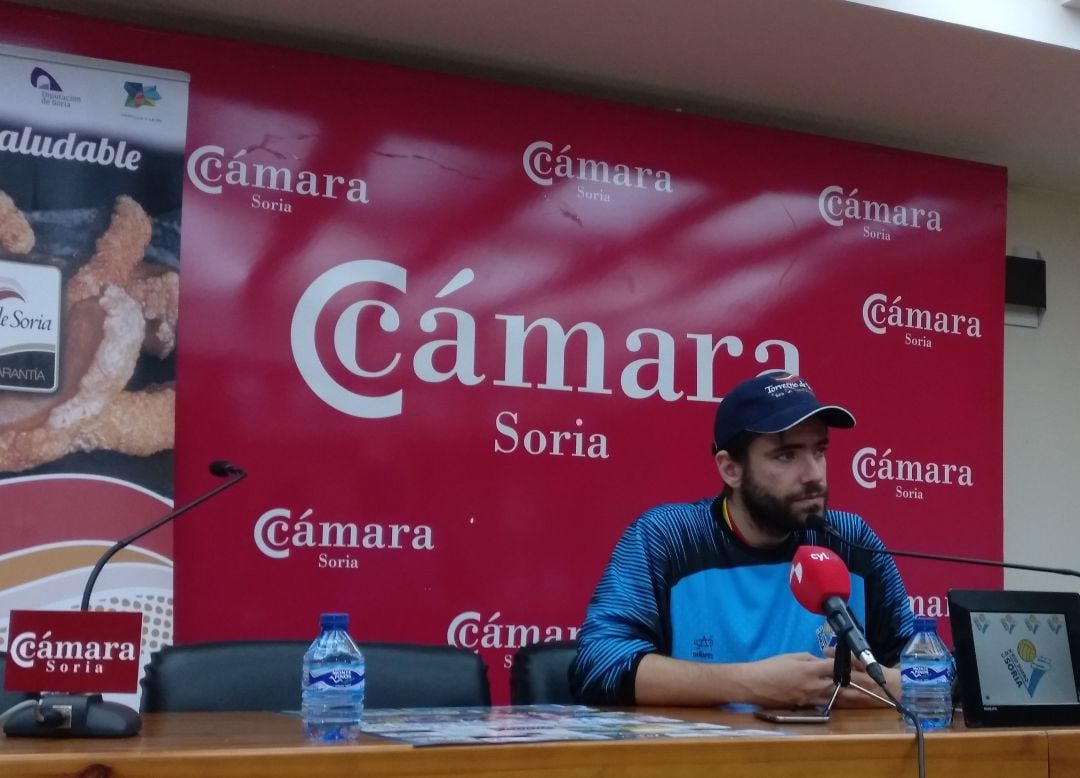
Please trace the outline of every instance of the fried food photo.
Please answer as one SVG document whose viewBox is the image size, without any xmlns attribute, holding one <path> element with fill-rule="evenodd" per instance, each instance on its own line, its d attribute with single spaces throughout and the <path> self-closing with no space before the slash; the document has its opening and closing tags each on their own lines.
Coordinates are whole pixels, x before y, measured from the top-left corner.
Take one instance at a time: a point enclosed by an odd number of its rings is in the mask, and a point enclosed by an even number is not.
<svg viewBox="0 0 1080 778">
<path fill-rule="evenodd" d="M 91 254 L 78 257 L 65 269 L 61 331 L 61 378 L 59 390 L 49 395 L 34 395 L 13 391 L 0 391 L 0 472 L 21 472 L 53 461 L 70 453 L 106 450 L 143 457 L 173 448 L 175 393 L 172 382 L 129 389 L 140 358 L 164 359 L 174 351 L 179 291 L 178 273 L 168 266 L 145 259 L 154 225 L 140 203 L 123 194 L 114 203 L 108 225 L 96 239 Z M 47 255 L 30 254 L 38 242 L 30 222 L 6 193 L 0 192 L 0 254 L 16 261 L 51 261 Z"/>
</svg>

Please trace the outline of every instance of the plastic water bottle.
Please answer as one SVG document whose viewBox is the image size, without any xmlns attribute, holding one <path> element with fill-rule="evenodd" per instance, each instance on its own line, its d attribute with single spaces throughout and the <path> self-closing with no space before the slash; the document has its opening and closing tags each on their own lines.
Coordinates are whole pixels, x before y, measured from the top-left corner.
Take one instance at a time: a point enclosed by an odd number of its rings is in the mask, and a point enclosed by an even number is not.
<svg viewBox="0 0 1080 778">
<path fill-rule="evenodd" d="M 322 742 L 348 742 L 354 740 L 360 731 L 363 710 L 365 686 L 365 665 L 363 656 L 348 633 L 348 615 L 343 613 L 327 613 L 320 616 L 321 632 L 304 655 L 303 664 L 301 713 L 306 734 L 310 740 Z"/>
<path fill-rule="evenodd" d="M 916 632 L 900 656 L 901 676 L 901 700 L 904 706 L 918 718 L 924 730 L 945 728 L 951 724 L 953 710 L 952 691 L 955 674 L 955 665 L 951 654 L 936 632 L 936 620 L 931 618 L 915 618 Z"/>
</svg>

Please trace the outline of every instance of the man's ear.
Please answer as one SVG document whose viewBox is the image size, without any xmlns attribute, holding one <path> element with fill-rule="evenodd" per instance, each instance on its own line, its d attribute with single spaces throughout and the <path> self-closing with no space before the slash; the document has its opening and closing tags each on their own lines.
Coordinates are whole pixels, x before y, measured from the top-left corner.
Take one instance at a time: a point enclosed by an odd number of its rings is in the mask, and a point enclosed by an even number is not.
<svg viewBox="0 0 1080 778">
<path fill-rule="evenodd" d="M 714 457 L 719 473 L 726 486 L 733 488 L 740 488 L 743 477 L 743 465 L 735 461 L 726 450 L 719 450 Z"/>
</svg>

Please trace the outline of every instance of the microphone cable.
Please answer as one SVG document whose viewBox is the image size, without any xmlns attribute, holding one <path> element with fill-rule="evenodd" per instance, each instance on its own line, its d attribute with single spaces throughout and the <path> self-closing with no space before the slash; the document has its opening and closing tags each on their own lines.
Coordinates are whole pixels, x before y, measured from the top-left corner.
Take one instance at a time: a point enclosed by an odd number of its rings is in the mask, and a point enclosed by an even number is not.
<svg viewBox="0 0 1080 778">
<path fill-rule="evenodd" d="M 915 726 L 915 731 L 917 750 L 917 765 L 919 778 L 925 778 L 925 747 L 924 732 L 917 716 L 905 707 L 891 692 L 887 687 L 883 686 L 883 691 L 903 718 L 911 722 Z"/>
<path fill-rule="evenodd" d="M 909 557 L 997 566 L 1002 564 L 988 561 L 913 552 L 895 552 L 884 548 L 880 549 L 874 548 L 849 540 L 837 531 L 823 516 L 811 515 L 806 518 L 806 528 L 817 530 L 849 546 L 867 552 L 895 556 L 905 556 Z M 923 728 L 917 717 L 900 702 L 884 684 L 881 689 L 904 719 L 912 723 L 915 729 L 917 752 L 917 764 L 919 778 L 925 778 L 925 744 Z M 1059 573 L 1077 575 L 1076 571 L 1058 570 L 1051 570 Z M 1024 569 L 1036 569 L 1025 565 L 1007 565 Z"/>
</svg>

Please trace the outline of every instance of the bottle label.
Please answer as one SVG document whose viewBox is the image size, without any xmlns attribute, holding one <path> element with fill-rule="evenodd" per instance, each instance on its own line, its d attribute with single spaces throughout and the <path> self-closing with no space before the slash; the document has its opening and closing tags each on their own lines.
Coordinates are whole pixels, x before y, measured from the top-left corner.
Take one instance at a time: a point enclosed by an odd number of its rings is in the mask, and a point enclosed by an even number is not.
<svg viewBox="0 0 1080 778">
<path fill-rule="evenodd" d="M 911 665 L 902 668 L 901 673 L 903 679 L 911 682 L 920 683 L 932 683 L 943 678 L 951 682 L 954 675 L 952 667 L 947 665 L 939 668 L 926 665 Z"/>
<path fill-rule="evenodd" d="M 364 683 L 365 677 L 364 673 L 351 668 L 332 668 L 319 673 L 309 672 L 307 680 L 307 686 L 317 685 L 326 688 L 349 688 L 358 686 Z"/>
</svg>

